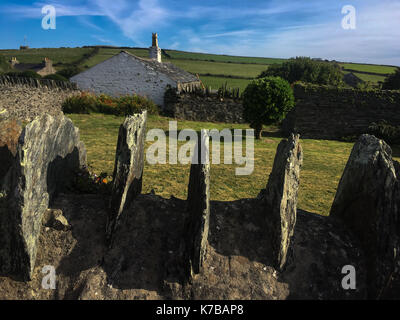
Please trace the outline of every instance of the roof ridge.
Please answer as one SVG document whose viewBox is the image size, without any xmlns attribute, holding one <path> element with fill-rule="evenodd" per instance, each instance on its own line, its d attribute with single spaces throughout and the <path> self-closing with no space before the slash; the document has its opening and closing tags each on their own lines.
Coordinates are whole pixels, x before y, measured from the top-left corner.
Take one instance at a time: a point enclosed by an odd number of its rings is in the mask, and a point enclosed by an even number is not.
<svg viewBox="0 0 400 320">
<path fill-rule="evenodd" d="M 171 62 L 159 62 L 155 60 L 139 57 L 125 50 L 121 50 L 120 54 L 125 53 L 131 57 L 143 62 L 150 67 L 155 69 L 165 74 L 173 80 L 184 83 L 199 81 L 196 76 L 186 71 L 175 65 Z"/>
</svg>

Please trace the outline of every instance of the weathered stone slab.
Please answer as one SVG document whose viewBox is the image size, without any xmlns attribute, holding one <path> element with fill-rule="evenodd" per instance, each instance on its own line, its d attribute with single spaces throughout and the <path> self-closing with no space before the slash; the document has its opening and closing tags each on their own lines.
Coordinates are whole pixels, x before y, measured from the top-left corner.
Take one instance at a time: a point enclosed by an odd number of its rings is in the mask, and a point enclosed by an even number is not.
<svg viewBox="0 0 400 320">
<path fill-rule="evenodd" d="M 391 275 L 395 269 L 395 263 L 398 258 L 399 250 L 400 223 L 398 201 L 396 194 L 399 183 L 396 168 L 392 160 L 392 152 L 389 146 L 383 141 L 371 135 L 366 134 L 361 136 L 354 146 L 340 181 L 330 214 L 331 217 L 341 219 L 360 241 L 366 257 L 368 294 L 371 299 L 379 298 L 389 283 Z"/>
<path fill-rule="evenodd" d="M 264 197 L 268 232 L 270 237 L 273 250 L 273 261 L 277 268 L 282 269 L 285 265 L 288 251 L 296 222 L 297 197 L 300 179 L 300 171 L 303 159 L 303 154 L 298 135 L 291 134 L 288 140 L 282 140 L 278 145 L 271 174 L 270 174 Z"/>
<path fill-rule="evenodd" d="M 185 265 L 186 278 L 189 279 L 195 274 L 200 273 L 206 253 L 209 229 L 210 211 L 210 177 L 209 148 L 209 137 L 206 131 L 202 131 L 196 146 L 190 172 L 187 203 L 188 207 L 188 215 L 185 230 L 186 233 L 184 237 L 185 243 L 184 263 Z"/>
<path fill-rule="evenodd" d="M 109 212 L 106 233 L 107 242 L 110 246 L 112 243 L 113 234 L 118 226 L 119 221 L 124 210 L 128 208 L 134 198 L 141 193 L 142 187 L 142 177 L 144 165 L 144 147 L 146 131 L 147 111 L 143 111 L 142 113 L 127 117 L 124 122 L 120 127 L 119 132 L 113 176 L 113 181 L 112 194 L 109 205 Z"/>
<path fill-rule="evenodd" d="M 0 224 L 2 229 L 0 235 L 0 274 L 15 274 L 24 279 L 30 279 L 34 268 L 37 250 L 37 244 L 43 215 L 49 204 L 59 192 L 64 191 L 72 181 L 74 171 L 80 168 L 86 167 L 86 154 L 84 146 L 79 137 L 79 129 L 74 126 L 71 120 L 63 116 L 54 118 L 48 115 L 44 115 L 28 124 L 23 130 L 19 138 L 15 161 L 11 171 L 11 186 L 7 201 L 8 208 L 0 215 Z"/>
</svg>

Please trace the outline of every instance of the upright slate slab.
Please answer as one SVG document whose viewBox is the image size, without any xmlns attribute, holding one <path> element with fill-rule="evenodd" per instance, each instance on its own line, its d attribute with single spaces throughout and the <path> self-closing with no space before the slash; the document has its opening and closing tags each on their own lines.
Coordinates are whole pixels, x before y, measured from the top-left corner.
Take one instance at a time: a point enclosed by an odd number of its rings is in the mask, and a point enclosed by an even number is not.
<svg viewBox="0 0 400 320">
<path fill-rule="evenodd" d="M 43 215 L 51 200 L 68 186 L 75 170 L 86 167 L 86 153 L 85 148 L 79 137 L 79 129 L 74 126 L 71 120 L 61 115 L 55 118 L 45 115 L 34 120 L 25 127 L 20 135 L 16 151 L 15 161 L 11 170 L 10 185 L 10 191 L 7 198 L 7 208 L 1 207 L 0 222 L 1 229 L 0 236 L 0 274 L 14 274 L 26 280 L 30 279 L 34 268 L 37 251 L 37 244 Z"/>
<path fill-rule="evenodd" d="M 340 219 L 358 238 L 364 251 L 367 265 L 367 280 L 369 299 L 380 298 L 390 281 L 391 276 L 396 268 L 396 262 L 399 258 L 400 217 L 399 212 L 400 199 L 399 194 L 399 164 L 393 161 L 391 148 L 383 141 L 371 135 L 364 134 L 358 139 L 353 148 L 340 181 L 330 213 L 330 217 Z"/>
<path fill-rule="evenodd" d="M 188 215 L 186 222 L 185 233 L 184 239 L 185 243 L 184 263 L 185 267 L 186 279 L 190 279 L 195 274 L 199 274 L 205 257 L 209 231 L 210 209 L 210 174 L 209 151 L 209 137 L 206 131 L 202 130 L 196 146 L 190 172 L 187 203 Z"/>
<path fill-rule="evenodd" d="M 266 220 L 273 251 L 273 258 L 275 266 L 281 270 L 285 265 L 288 251 L 296 222 L 297 198 L 300 179 L 300 171 L 303 160 L 303 154 L 301 146 L 299 142 L 299 135 L 295 135 L 291 134 L 288 140 L 282 140 L 278 145 L 271 174 L 270 174 L 265 193 Z"/>
<path fill-rule="evenodd" d="M 124 210 L 128 208 L 134 198 L 141 193 L 142 187 L 142 177 L 144 165 L 144 148 L 146 129 L 147 111 L 143 111 L 142 113 L 127 117 L 122 125 L 120 126 L 118 138 L 113 177 L 112 195 L 109 204 L 109 212 L 106 230 L 106 238 L 109 245 L 111 245 L 114 232 L 118 226 L 119 221 Z"/>
</svg>

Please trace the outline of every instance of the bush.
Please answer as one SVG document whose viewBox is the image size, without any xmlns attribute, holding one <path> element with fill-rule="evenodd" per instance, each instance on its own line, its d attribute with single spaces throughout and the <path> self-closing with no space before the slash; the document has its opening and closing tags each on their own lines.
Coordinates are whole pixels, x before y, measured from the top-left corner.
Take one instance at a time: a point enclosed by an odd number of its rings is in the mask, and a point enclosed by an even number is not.
<svg viewBox="0 0 400 320">
<path fill-rule="evenodd" d="M 269 125 L 284 119 L 286 115 L 294 106 L 294 97 L 292 89 L 287 81 L 279 77 L 268 77 L 252 81 L 246 88 L 243 94 L 243 108 L 244 106 L 243 116 L 246 121 L 250 123 L 251 128 L 255 129 L 255 134 L 257 139 L 260 139 L 263 124 L 264 125 Z"/>
<path fill-rule="evenodd" d="M 391 144 L 400 144 L 400 127 L 398 126 L 394 126 L 388 123 L 384 120 L 380 120 L 380 121 L 372 123 L 368 128 L 369 134 L 371 134 L 380 139 L 384 140 L 386 143 Z"/>
<path fill-rule="evenodd" d="M 262 72 L 258 77 L 259 78 L 270 76 L 278 76 L 292 83 L 299 81 L 323 85 L 341 85 L 343 81 L 343 75 L 338 64 L 329 62 L 313 60 L 307 57 L 297 57 L 281 64 L 272 64 L 267 70 Z"/>
<path fill-rule="evenodd" d="M 385 90 L 399 90 L 400 88 L 400 68 L 397 68 L 395 72 L 396 73 L 391 74 L 386 78 L 385 79 L 382 85 L 382 89 Z"/>
<path fill-rule="evenodd" d="M 96 100 L 95 96 L 87 93 L 82 93 L 79 95 L 70 97 L 65 100 L 62 106 L 62 109 L 64 113 L 90 114 L 92 112 L 96 112 L 97 110 L 96 104 Z"/>
<path fill-rule="evenodd" d="M 0 56 L 0 73 L 3 73 L 8 72 L 11 68 L 10 64 L 7 62 L 5 57 L 4 56 Z"/>
<path fill-rule="evenodd" d="M 60 81 L 69 81 L 68 79 L 58 74 L 49 74 L 51 75 L 47 75 L 42 78 L 45 79 Z"/>
<path fill-rule="evenodd" d="M 63 103 L 62 108 L 64 113 L 75 113 L 88 114 L 95 112 L 106 114 L 110 114 L 118 116 L 126 116 L 141 112 L 142 110 L 146 110 L 151 114 L 158 114 L 158 108 L 152 101 L 137 95 L 128 95 L 116 98 L 103 94 L 97 96 L 93 94 L 85 93 L 81 93 L 80 95 L 67 98 Z"/>
</svg>

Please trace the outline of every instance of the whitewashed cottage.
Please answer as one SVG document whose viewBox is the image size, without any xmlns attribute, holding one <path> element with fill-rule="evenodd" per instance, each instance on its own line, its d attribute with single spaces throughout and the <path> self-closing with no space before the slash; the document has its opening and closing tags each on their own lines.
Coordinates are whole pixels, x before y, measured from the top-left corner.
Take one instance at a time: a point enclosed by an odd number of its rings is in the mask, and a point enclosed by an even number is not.
<svg viewBox="0 0 400 320">
<path fill-rule="evenodd" d="M 97 94 L 104 93 L 113 96 L 117 96 L 129 94 L 139 94 L 153 100 L 157 105 L 164 106 L 164 95 L 167 84 L 180 90 L 189 88 L 200 87 L 200 81 L 198 77 L 183 70 L 170 63 L 161 62 L 161 50 L 158 46 L 157 34 L 153 34 L 152 45 L 149 50 L 150 55 L 149 59 L 140 58 L 123 50 L 118 54 L 71 78 L 70 81 L 77 84 L 78 88 L 82 90 L 93 92 Z"/>
</svg>

